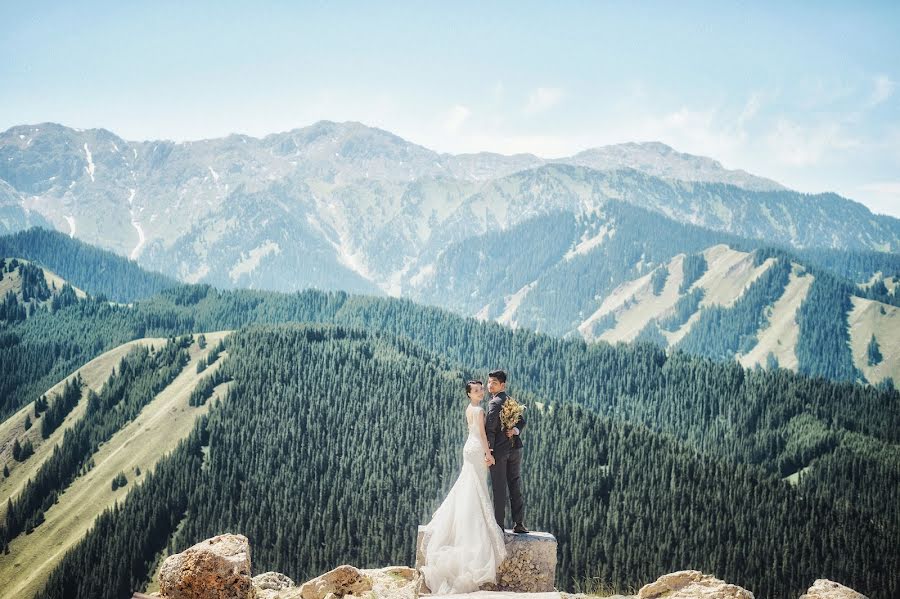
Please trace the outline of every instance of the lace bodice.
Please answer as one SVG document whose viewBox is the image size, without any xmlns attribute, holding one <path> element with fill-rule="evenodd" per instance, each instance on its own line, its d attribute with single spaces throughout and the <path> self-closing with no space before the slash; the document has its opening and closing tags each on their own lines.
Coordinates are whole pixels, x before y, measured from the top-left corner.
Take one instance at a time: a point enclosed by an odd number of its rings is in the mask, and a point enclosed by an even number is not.
<svg viewBox="0 0 900 599">
<path fill-rule="evenodd" d="M 479 427 L 479 412 L 484 413 L 480 407 L 474 407 L 470 405 L 466 409 L 466 417 L 468 428 L 468 435 L 464 444 L 463 451 L 464 460 L 471 463 L 475 468 L 479 472 L 488 468 L 484 460 L 484 449 L 481 442 Z"/>
<path fill-rule="evenodd" d="M 467 422 L 469 434 L 478 437 L 479 435 L 479 412 L 483 414 L 483 409 L 479 407 L 475 407 L 471 406 L 467 406 L 465 414 Z"/>
</svg>

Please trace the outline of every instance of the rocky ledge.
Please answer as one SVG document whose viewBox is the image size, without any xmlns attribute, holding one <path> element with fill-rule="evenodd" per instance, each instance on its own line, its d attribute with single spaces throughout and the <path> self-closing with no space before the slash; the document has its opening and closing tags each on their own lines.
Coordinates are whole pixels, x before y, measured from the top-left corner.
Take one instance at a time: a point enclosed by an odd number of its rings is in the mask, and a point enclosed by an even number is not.
<svg viewBox="0 0 900 599">
<path fill-rule="evenodd" d="M 165 560 L 158 573 L 159 591 L 148 596 L 169 599 L 415 599 L 429 592 L 418 569 L 405 566 L 393 566 L 377 569 L 360 569 L 345 564 L 299 585 L 283 573 L 270 572 L 251 577 L 250 541 L 243 535 L 223 534 L 203 541 Z M 595 599 L 588 595 L 563 593 L 553 588 L 553 572 L 556 562 L 556 540 L 545 533 L 512 536 L 508 540 L 509 555 L 500 570 L 501 585 L 459 597 L 469 599 L 508 599 L 518 597 L 525 599 Z M 755 599 L 752 592 L 698 571 L 689 570 L 667 574 L 641 588 L 637 595 L 614 597 L 623 599 Z M 798 599 L 867 599 L 864 595 L 835 582 L 819 579 Z"/>
<path fill-rule="evenodd" d="M 497 574 L 497 584 L 483 584 L 481 589 L 487 591 L 516 592 L 521 593 L 539 593 L 555 591 L 555 571 L 557 563 L 557 540 L 552 534 L 544 532 L 532 532 L 525 534 L 516 534 L 506 529 L 505 534 L 505 543 L 507 551 L 507 557 L 501 564 Z M 424 562 L 422 543 L 425 527 L 420 525 L 417 536 L 415 568 L 417 572 Z M 422 586 L 422 592 L 429 592 L 426 586 Z"/>
</svg>

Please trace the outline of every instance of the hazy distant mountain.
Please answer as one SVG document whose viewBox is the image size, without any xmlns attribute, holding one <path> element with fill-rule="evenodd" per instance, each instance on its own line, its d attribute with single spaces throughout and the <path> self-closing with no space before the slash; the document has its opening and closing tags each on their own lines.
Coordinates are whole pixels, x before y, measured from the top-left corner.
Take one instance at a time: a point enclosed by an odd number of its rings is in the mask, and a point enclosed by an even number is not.
<svg viewBox="0 0 900 599">
<path fill-rule="evenodd" d="M 644 143 L 626 143 L 590 149 L 558 161 L 563 163 L 589 167 L 598 170 L 614 170 L 626 168 L 634 169 L 657 177 L 687 181 L 710 182 L 724 183 L 755 191 L 770 191 L 785 190 L 785 187 L 771 180 L 755 176 L 741 170 L 727 170 L 719 162 L 709 158 L 681 153 L 666 145 L 658 142 L 646 142 Z"/>
<path fill-rule="evenodd" d="M 0 180 L 0 203 L 16 215 L 6 220 L 6 230 L 15 231 L 43 218 L 58 229 L 189 281 L 209 278 L 236 285 L 282 281 L 284 289 L 310 285 L 341 287 L 360 277 L 381 290 L 395 293 L 404 283 L 404 269 L 447 242 L 498 226 L 506 228 L 551 208 L 590 213 L 609 198 L 622 199 L 660 212 L 680 221 L 796 246 L 896 251 L 900 244 L 900 220 L 871 214 L 864 206 L 832 194 L 806 195 L 786 190 L 776 183 L 738 171 L 727 170 L 714 160 L 683 154 L 659 143 L 627 144 L 587 150 L 569 158 L 547 161 L 531 155 L 440 154 L 381 130 L 354 123 L 319 122 L 311 126 L 258 139 L 241 135 L 184 143 L 165 141 L 128 142 L 103 129 L 77 130 L 54 124 L 14 127 L 0 135 Z M 283 254 L 288 237 L 304 248 L 302 256 L 290 258 Z M 314 274 L 314 265 L 334 273 Z M 264 275 L 251 274 L 257 269 L 271 271 Z M 257 208 L 239 205 L 246 200 Z"/>
<path fill-rule="evenodd" d="M 569 158 L 546 160 L 532 155 L 440 154 L 382 130 L 355 123 L 323 122 L 259 139 L 242 135 L 193 142 L 127 141 L 103 129 L 77 130 L 54 124 L 17 126 L 0 135 L 0 209 L 8 232 L 45 222 L 72 236 L 137 260 L 142 266 L 191 282 L 208 282 L 220 287 L 250 287 L 292 291 L 308 287 L 405 296 L 475 315 L 558 334 L 576 334 L 617 288 L 682 255 L 704 252 L 721 243 L 744 253 L 767 244 L 819 253 L 818 248 L 856 251 L 853 263 L 843 254 L 816 254 L 821 260 L 797 260 L 805 266 L 842 266 L 860 282 L 893 275 L 900 243 L 900 219 L 872 214 L 865 206 L 834 194 L 805 195 L 742 171 L 726 170 L 716 160 L 680 153 L 660 143 L 623 144 L 587 150 Z M 499 273 L 503 295 L 490 295 L 492 275 Z M 833 372 L 852 373 L 846 360 Z"/>
<path fill-rule="evenodd" d="M 23 206 L 22 195 L 4 180 L 0 179 L 0 234 L 13 232 L 37 226 L 52 228 L 51 224 L 38 213 L 27 209 Z"/>
</svg>

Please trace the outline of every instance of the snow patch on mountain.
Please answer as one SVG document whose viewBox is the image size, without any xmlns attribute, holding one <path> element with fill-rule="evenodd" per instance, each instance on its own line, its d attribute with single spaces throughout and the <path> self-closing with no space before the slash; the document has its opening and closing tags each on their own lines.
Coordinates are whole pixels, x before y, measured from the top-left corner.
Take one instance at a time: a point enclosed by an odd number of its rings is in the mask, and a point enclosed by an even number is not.
<svg viewBox="0 0 900 599">
<path fill-rule="evenodd" d="M 412 288 L 419 288 L 428 280 L 434 276 L 435 272 L 435 265 L 432 263 L 419 268 L 417 272 L 409 278 L 409 283 Z"/>
<path fill-rule="evenodd" d="M 370 281 L 375 281 L 374 277 L 367 267 L 365 260 L 366 253 L 362 250 L 353 248 L 347 234 L 338 229 L 329 227 L 328 231 L 320 220 L 309 213 L 306 218 L 307 222 L 317 230 L 335 251 L 335 256 L 339 263 Z M 336 217 L 336 208 L 331 204 L 329 211 L 332 217 Z M 333 220 L 341 221 L 340 217 Z"/>
<path fill-rule="evenodd" d="M 610 239 L 616 231 L 605 223 L 595 235 L 588 237 L 583 237 L 576 246 L 571 249 L 564 255 L 564 260 L 569 261 L 579 255 L 583 255 L 588 253 L 592 250 L 600 245 L 609 235 Z"/>
<path fill-rule="evenodd" d="M 489 303 L 481 308 L 475 315 L 474 318 L 481 321 L 486 321 L 489 316 L 491 304 Z"/>
<path fill-rule="evenodd" d="M 76 228 L 74 216 L 68 214 L 65 218 L 69 226 L 70 230 L 70 237 L 74 238 L 76 230 Z"/>
<path fill-rule="evenodd" d="M 95 180 L 94 175 L 95 171 L 95 167 L 94 163 L 92 159 L 92 154 L 89 148 L 87 143 L 85 141 L 84 145 L 84 149 L 86 157 L 88 164 L 85 169 L 90 176 L 92 182 L 96 181 Z"/>
<path fill-rule="evenodd" d="M 368 270 L 365 264 L 365 252 L 359 250 L 355 251 L 350 250 L 342 239 L 340 243 L 332 243 L 337 253 L 337 258 L 340 263 L 370 281 L 374 279 Z"/>
<path fill-rule="evenodd" d="M 138 234 L 138 242 L 131 252 L 129 258 L 133 260 L 136 260 L 142 248 L 145 243 L 145 235 L 143 230 L 140 224 L 137 220 L 132 219 L 131 223 L 133 227 L 134 227 Z"/>
<path fill-rule="evenodd" d="M 415 263 L 413 258 L 406 256 L 404 260 L 403 266 L 398 270 L 390 274 L 386 281 L 381 286 L 382 290 L 389 295 L 393 297 L 401 297 L 403 290 L 403 283 L 408 273 Z"/>
<path fill-rule="evenodd" d="M 281 248 L 277 243 L 271 240 L 266 240 L 264 243 L 250 250 L 246 255 L 242 251 L 241 258 L 229 271 L 229 277 L 235 284 L 241 276 L 253 272 L 259 265 L 263 258 L 270 254 L 276 254 L 281 253 Z"/>
<path fill-rule="evenodd" d="M 129 191 L 129 196 L 128 201 L 132 227 L 138 232 L 138 241 L 137 243 L 130 253 L 129 258 L 133 260 L 136 260 L 146 241 L 145 235 L 142 227 L 135 215 L 133 204 L 136 193 L 136 189 L 132 188 Z"/>
<path fill-rule="evenodd" d="M 498 323 L 509 326 L 512 328 L 517 328 L 517 323 L 515 319 L 515 314 L 523 300 L 532 289 L 537 285 L 538 281 L 536 280 L 527 284 L 512 295 L 506 298 L 506 305 L 504 311 L 497 319 Z"/>
</svg>

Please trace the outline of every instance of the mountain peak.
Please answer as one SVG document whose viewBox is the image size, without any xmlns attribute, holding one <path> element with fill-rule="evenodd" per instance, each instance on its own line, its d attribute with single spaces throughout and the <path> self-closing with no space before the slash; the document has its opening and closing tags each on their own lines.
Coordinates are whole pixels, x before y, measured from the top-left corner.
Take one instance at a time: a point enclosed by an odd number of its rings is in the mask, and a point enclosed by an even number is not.
<svg viewBox="0 0 900 599">
<path fill-rule="evenodd" d="M 310 125 L 258 138 L 250 135 L 234 133 L 224 137 L 195 140 L 186 143 L 219 142 L 257 143 L 282 156 L 292 154 L 319 161 L 337 159 L 347 164 L 356 164 L 361 169 L 358 176 L 385 174 L 386 163 L 394 163 L 403 168 L 387 168 L 394 171 L 391 178 L 409 180 L 424 176 L 450 175 L 469 180 L 483 180 L 550 163 L 561 163 L 601 170 L 635 169 L 657 177 L 698 182 L 726 183 L 754 191 L 785 190 L 784 186 L 774 181 L 752 175 L 742 170 L 729 170 L 713 158 L 683 153 L 660 141 L 629 142 L 586 149 L 569 157 L 547 159 L 528 153 L 506 155 L 487 151 L 457 154 L 440 153 L 405 139 L 389 131 L 357 121 L 342 121 L 320 120 Z M 73 138 L 79 143 L 110 142 L 120 145 L 127 143 L 115 134 L 103 128 L 79 129 L 51 122 L 15 126 L 0 134 L 0 146 L 26 146 L 39 137 L 71 142 Z M 163 140 L 148 140 L 142 143 L 175 143 Z"/>
<path fill-rule="evenodd" d="M 119 139 L 117 135 L 104 128 L 95 128 L 83 129 L 70 127 L 59 123 L 47 121 L 39 123 L 16 125 L 11 127 L 0 134 L 0 139 L 10 136 L 21 135 L 50 134 L 48 133 L 63 134 L 82 134 L 86 133 L 94 136 L 109 137 Z"/>
<path fill-rule="evenodd" d="M 614 170 L 622 168 L 632 168 L 662 178 L 701 182 L 713 182 L 729 184 L 755 191 L 785 190 L 784 186 L 772 180 L 752 175 L 742 170 L 732 170 L 724 168 L 720 162 L 708 157 L 679 152 L 667 144 L 657 141 L 630 142 L 597 147 L 582 151 L 569 158 L 560 159 L 557 161 L 593 168 L 599 170 Z"/>
</svg>

